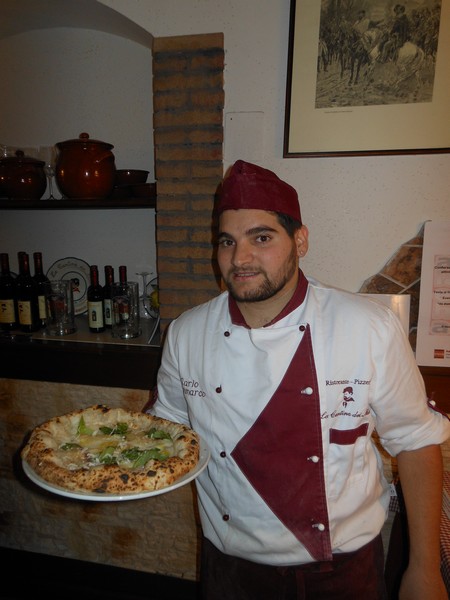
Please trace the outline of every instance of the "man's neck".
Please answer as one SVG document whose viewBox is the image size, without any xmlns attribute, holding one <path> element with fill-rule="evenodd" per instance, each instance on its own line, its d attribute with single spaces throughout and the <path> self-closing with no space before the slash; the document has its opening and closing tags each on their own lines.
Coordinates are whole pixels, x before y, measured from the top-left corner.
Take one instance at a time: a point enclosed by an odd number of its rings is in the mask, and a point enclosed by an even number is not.
<svg viewBox="0 0 450 600">
<path fill-rule="evenodd" d="M 247 324 L 251 328 L 259 328 L 263 327 L 275 319 L 291 299 L 296 289 L 296 283 L 277 295 L 264 301 L 254 302 L 236 302 Z"/>
</svg>

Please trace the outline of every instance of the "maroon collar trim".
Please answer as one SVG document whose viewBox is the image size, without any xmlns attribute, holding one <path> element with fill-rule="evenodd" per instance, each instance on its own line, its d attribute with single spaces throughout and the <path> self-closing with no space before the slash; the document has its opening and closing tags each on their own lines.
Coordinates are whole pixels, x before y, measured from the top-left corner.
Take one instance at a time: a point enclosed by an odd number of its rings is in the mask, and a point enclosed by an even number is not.
<svg viewBox="0 0 450 600">
<path fill-rule="evenodd" d="M 308 285 L 308 281 L 302 271 L 299 268 L 299 276 L 297 286 L 293 296 L 292 297 L 280 313 L 269 323 L 264 326 L 266 327 L 272 325 L 280 320 L 290 313 L 302 304 L 305 298 Z M 247 324 L 235 300 L 229 294 L 228 301 L 229 310 L 232 322 L 235 325 L 242 326 L 247 328 L 251 328 Z"/>
</svg>

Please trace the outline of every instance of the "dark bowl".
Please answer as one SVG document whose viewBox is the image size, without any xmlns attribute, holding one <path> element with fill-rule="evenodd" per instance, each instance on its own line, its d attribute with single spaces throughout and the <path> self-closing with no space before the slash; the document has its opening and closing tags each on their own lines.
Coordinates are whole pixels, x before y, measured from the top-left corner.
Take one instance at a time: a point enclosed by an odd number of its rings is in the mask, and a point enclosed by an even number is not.
<svg viewBox="0 0 450 600">
<path fill-rule="evenodd" d="M 123 185 L 128 186 L 138 184 L 142 184 L 146 182 L 149 173 L 150 172 L 146 170 L 128 169 L 116 169 L 115 186 L 121 186 Z"/>
<path fill-rule="evenodd" d="M 131 188 L 128 186 L 114 186 L 113 190 L 110 196 L 110 198 L 115 199 L 121 199 L 128 198 L 132 195 Z"/>
<path fill-rule="evenodd" d="M 155 196 L 156 192 L 156 183 L 144 183 L 142 184 L 132 185 L 131 188 L 133 196 L 142 198 L 147 197 L 151 197 Z"/>
</svg>

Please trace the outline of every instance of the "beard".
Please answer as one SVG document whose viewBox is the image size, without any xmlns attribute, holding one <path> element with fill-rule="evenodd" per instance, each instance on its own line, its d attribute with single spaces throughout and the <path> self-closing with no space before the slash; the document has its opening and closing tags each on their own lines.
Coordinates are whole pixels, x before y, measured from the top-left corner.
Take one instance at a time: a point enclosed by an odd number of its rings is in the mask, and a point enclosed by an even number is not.
<svg viewBox="0 0 450 600">
<path fill-rule="evenodd" d="M 230 271 L 228 275 L 224 280 L 231 296 L 238 302 L 259 302 L 267 300 L 278 294 L 294 276 L 298 268 L 298 259 L 295 245 L 293 245 L 291 252 L 282 268 L 279 269 L 277 273 L 270 277 L 265 270 L 258 270 L 259 274 L 263 276 L 263 280 L 259 286 L 253 289 L 247 290 L 240 292 L 233 283 L 233 274 L 234 270 Z M 255 272 L 250 267 L 248 271 Z"/>
</svg>

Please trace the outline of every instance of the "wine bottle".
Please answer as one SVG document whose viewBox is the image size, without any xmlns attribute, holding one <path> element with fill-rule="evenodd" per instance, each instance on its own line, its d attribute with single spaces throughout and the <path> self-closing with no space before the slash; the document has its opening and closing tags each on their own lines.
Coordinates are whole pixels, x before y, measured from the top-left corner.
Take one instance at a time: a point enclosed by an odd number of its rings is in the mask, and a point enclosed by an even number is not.
<svg viewBox="0 0 450 600">
<path fill-rule="evenodd" d="M 29 255 L 24 252 L 18 252 L 19 266 L 19 274 L 16 280 L 16 296 L 18 312 L 19 327 L 21 331 L 28 333 L 39 330 L 41 325 L 39 316 L 38 293 L 38 286 L 30 274 Z"/>
<path fill-rule="evenodd" d="M 127 267 L 123 265 L 119 266 L 119 281 L 122 285 L 126 284 L 127 280 Z"/>
<path fill-rule="evenodd" d="M 0 256 L 1 269 L 0 280 L 0 329 L 6 331 L 14 329 L 18 326 L 17 322 L 16 299 L 15 301 L 16 291 L 15 281 L 10 272 L 9 263 L 9 255 L 6 253 L 1 253 Z"/>
<path fill-rule="evenodd" d="M 106 328 L 111 328 L 113 323 L 112 302 L 112 291 L 114 280 L 114 268 L 110 265 L 104 266 L 105 278 L 105 284 L 103 288 L 104 296 L 104 324 Z"/>
<path fill-rule="evenodd" d="M 99 333 L 105 331 L 104 318 L 104 297 L 103 288 L 99 283 L 98 265 L 91 265 L 90 270 L 90 284 L 87 291 L 87 300 L 88 314 L 89 330 L 94 333 Z"/>
<path fill-rule="evenodd" d="M 41 327 L 45 327 L 46 323 L 46 291 L 48 288 L 49 279 L 45 275 L 43 271 L 42 254 L 41 252 L 34 252 L 33 256 L 34 260 L 34 274 L 33 278 L 36 283 L 38 288 L 38 297 L 39 315 Z"/>
<path fill-rule="evenodd" d="M 129 320 L 130 315 L 129 311 L 130 309 L 128 301 L 124 301 L 117 306 L 115 306 L 116 311 L 118 308 L 121 317 L 116 317 L 116 321 L 118 320 L 122 322 Z M 119 282 L 124 295 L 126 295 L 125 288 L 127 281 L 127 268 L 124 264 L 119 267 Z"/>
</svg>

